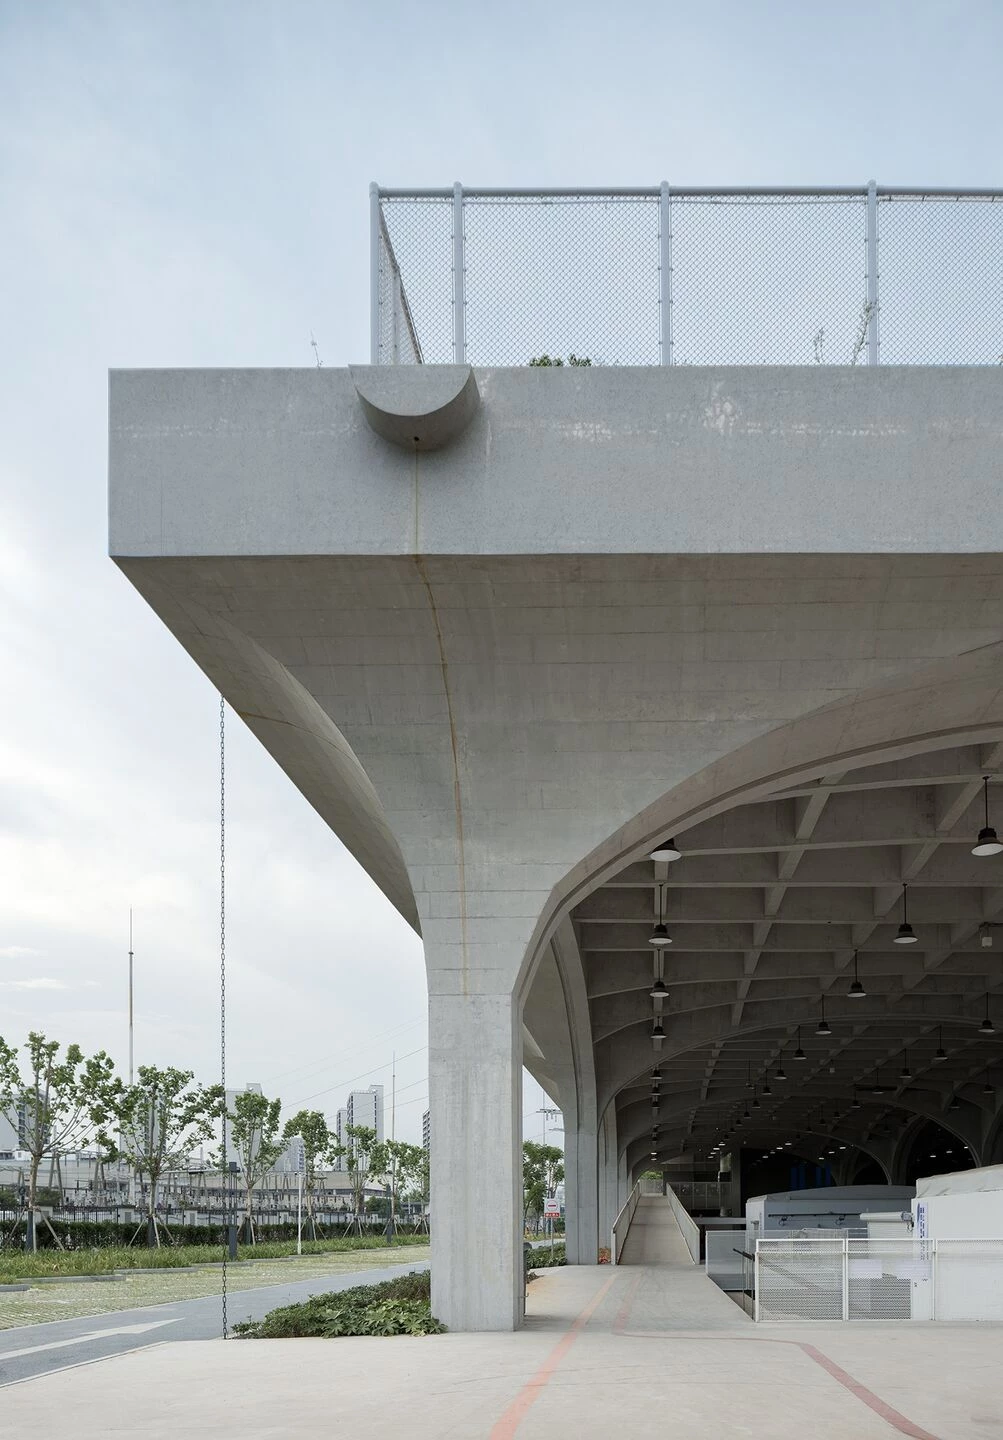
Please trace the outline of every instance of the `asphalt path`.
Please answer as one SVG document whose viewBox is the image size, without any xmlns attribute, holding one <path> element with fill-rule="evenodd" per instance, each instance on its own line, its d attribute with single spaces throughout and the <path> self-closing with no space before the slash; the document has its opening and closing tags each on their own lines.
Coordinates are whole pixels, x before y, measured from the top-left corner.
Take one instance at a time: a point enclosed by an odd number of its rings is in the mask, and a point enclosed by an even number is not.
<svg viewBox="0 0 1003 1440">
<path fill-rule="evenodd" d="M 0 1386 L 167 1341 L 205 1340 L 222 1336 L 221 1301 L 217 1295 L 66 1320 L 0 1330 Z M 228 1297 L 229 1324 L 259 1318 L 278 1307 L 305 1300 L 311 1296 L 376 1282 L 413 1271 L 428 1269 L 428 1262 L 414 1262 L 356 1272 L 330 1275 L 231 1293 Z"/>
</svg>

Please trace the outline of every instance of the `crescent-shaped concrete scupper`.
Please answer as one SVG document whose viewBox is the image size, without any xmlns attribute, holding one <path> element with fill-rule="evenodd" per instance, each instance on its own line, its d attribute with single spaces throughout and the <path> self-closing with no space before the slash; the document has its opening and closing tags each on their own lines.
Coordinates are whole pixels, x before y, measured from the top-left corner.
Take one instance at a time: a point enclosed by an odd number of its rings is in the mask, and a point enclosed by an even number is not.
<svg viewBox="0 0 1003 1440">
<path fill-rule="evenodd" d="M 364 414 L 373 431 L 386 440 L 405 449 L 420 452 L 437 450 L 447 445 L 465 430 L 479 406 L 480 396 L 472 368 L 467 365 L 422 366 L 351 366 L 350 373 Z"/>
</svg>

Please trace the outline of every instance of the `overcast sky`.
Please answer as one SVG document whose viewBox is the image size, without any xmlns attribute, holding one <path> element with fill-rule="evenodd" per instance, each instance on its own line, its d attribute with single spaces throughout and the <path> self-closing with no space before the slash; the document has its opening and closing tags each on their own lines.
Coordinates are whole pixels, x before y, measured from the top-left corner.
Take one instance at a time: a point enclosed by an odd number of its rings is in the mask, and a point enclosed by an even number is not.
<svg viewBox="0 0 1003 1440">
<path fill-rule="evenodd" d="M 191 1067 L 207 1081 L 217 1076 L 218 883 L 216 694 L 106 557 L 106 373 L 111 366 L 309 366 L 311 330 L 327 366 L 368 359 L 368 185 L 489 185 L 820 184 L 1003 185 L 999 88 L 1003 9 L 999 3 L 733 3 L 571 4 L 339 3 L 335 0 L 75 0 L 0 0 L 0 1034 L 19 1043 L 30 1026 L 125 1060 L 128 911 L 135 907 L 138 1060 Z M 419 942 L 255 741 L 232 720 L 229 744 L 229 1080 L 257 1080 L 291 1107 L 305 1102 L 334 1113 L 350 1083 L 390 1082 L 390 1052 L 398 1051 L 398 1134 L 416 1140 L 427 1095 L 424 973 Z M 540 1138 L 539 1088 L 526 1086 L 526 1136 Z"/>
</svg>

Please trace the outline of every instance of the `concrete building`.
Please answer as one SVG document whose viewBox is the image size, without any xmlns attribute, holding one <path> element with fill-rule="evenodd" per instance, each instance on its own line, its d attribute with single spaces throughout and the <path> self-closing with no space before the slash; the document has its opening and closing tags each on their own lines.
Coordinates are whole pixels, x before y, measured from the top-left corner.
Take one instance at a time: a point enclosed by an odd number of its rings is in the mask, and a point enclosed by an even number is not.
<svg viewBox="0 0 1003 1440">
<path fill-rule="evenodd" d="M 430 1153 L 431 1143 L 431 1120 L 430 1111 L 426 1110 L 423 1114 L 422 1121 L 422 1146 L 426 1153 Z"/>
<path fill-rule="evenodd" d="M 365 1090 L 350 1092 L 346 1109 L 347 1125 L 368 1127 L 375 1130 L 378 1142 L 385 1138 L 384 1129 L 384 1086 L 376 1083 Z"/>
<path fill-rule="evenodd" d="M 234 1088 L 228 1088 L 225 1093 L 226 1114 L 224 1119 L 225 1139 L 225 1147 L 228 1157 L 232 1160 L 237 1159 L 233 1140 L 231 1115 L 233 1114 L 237 1096 L 241 1092 Z M 254 1082 L 249 1082 L 244 1087 L 244 1092 L 260 1095 L 263 1093 L 261 1085 Z M 257 1155 L 257 1131 L 252 1138 L 252 1154 Z"/>
<path fill-rule="evenodd" d="M 0 1112 L 0 1157 L 11 1158 L 20 1148 L 21 1137 L 18 1127 L 10 1116 L 5 1113 Z"/>
<path fill-rule="evenodd" d="M 111 376 L 111 552 L 123 571 L 423 939 L 429 987 L 434 1311 L 453 1329 L 511 1328 L 522 1320 L 520 1067 L 530 1069 L 565 1114 L 568 1258 L 593 1264 L 635 1176 L 662 1161 L 792 1143 L 807 1158 L 834 1139 L 895 1182 L 917 1128 L 933 1122 L 960 1138 L 978 1164 L 1001 1159 L 1000 1062 L 991 1020 L 1001 1017 L 1003 860 L 976 840 L 1003 816 L 1003 370 L 987 365 L 526 368 L 417 365 L 292 371 L 119 372 Z"/>
<path fill-rule="evenodd" d="M 335 1131 L 339 1144 L 343 1145 L 347 1145 L 347 1127 L 350 1122 L 349 1118 L 347 1106 L 338 1109 L 336 1117 L 335 1127 Z"/>
</svg>

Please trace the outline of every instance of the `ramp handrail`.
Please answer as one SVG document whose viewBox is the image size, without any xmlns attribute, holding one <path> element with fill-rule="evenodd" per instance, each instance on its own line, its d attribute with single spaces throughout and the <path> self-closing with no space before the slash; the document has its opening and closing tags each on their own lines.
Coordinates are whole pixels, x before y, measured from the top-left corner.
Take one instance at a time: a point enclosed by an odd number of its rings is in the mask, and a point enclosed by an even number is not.
<svg viewBox="0 0 1003 1440">
<path fill-rule="evenodd" d="M 700 1230 L 687 1211 L 671 1186 L 666 1186 L 666 1192 L 671 1208 L 694 1264 L 700 1264 Z"/>
<path fill-rule="evenodd" d="M 625 1240 L 635 1213 L 640 1195 L 640 1180 L 634 1186 L 624 1204 L 613 1223 L 611 1235 L 610 1262 L 614 1265 L 618 1264 Z"/>
</svg>

